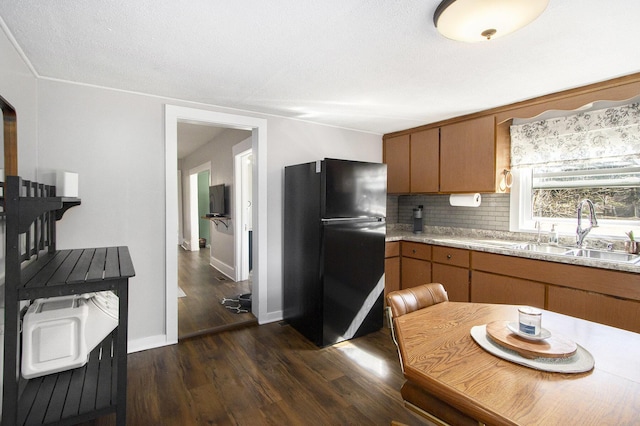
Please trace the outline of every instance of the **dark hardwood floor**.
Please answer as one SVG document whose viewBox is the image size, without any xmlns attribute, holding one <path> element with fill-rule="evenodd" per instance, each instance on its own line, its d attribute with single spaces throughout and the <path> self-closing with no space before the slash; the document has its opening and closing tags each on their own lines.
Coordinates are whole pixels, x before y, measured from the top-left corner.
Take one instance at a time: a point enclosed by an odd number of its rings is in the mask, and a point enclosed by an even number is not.
<svg viewBox="0 0 640 426">
<path fill-rule="evenodd" d="M 318 348 L 285 323 L 271 323 L 187 339 L 176 345 L 129 354 L 127 424 L 131 426 L 148 425 L 388 425 L 393 421 L 408 425 L 430 424 L 403 407 L 399 391 L 404 380 L 400 369 L 396 351 L 387 329 L 356 339 L 325 348 Z M 113 414 L 84 425 L 112 426 L 116 421 Z"/>
<path fill-rule="evenodd" d="M 210 248 L 204 248 L 197 251 L 188 251 L 178 248 L 178 284 L 187 296 L 178 299 L 178 338 L 182 339 L 208 333 L 213 333 L 233 328 L 256 324 L 257 320 L 252 313 L 237 313 L 226 308 L 219 302 L 224 298 L 234 298 L 240 294 L 251 293 L 249 281 L 235 282 L 223 275 L 209 264 Z"/>
<path fill-rule="evenodd" d="M 197 252 L 180 251 L 180 273 L 179 282 L 188 297 L 179 299 L 179 325 L 181 338 L 179 344 L 130 354 L 128 360 L 127 426 L 164 425 L 171 426 L 212 425 L 390 425 L 392 421 L 409 426 L 431 424 L 404 407 L 399 390 L 404 381 L 396 351 L 387 328 L 360 338 L 319 349 L 284 322 L 258 326 L 253 315 L 229 313 L 219 302 L 219 298 L 249 291 L 247 282 L 244 288 L 234 287 L 230 280 L 220 282 L 215 279 L 220 273 L 208 265 L 208 249 Z M 81 426 L 115 426 L 115 414 L 85 423 Z"/>
</svg>

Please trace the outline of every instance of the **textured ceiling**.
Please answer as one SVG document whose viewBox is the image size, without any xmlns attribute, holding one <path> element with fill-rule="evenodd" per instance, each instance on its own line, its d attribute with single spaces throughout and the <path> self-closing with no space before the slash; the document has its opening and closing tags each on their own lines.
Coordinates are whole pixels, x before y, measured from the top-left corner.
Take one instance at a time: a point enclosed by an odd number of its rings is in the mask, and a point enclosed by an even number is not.
<svg viewBox="0 0 640 426">
<path fill-rule="evenodd" d="M 468 44 L 445 39 L 436 32 L 431 19 L 440 0 L 280 0 L 273 2 L 258 0 L 215 1 L 211 0 L 56 0 L 0 0 L 0 18 L 40 77 L 71 81 L 284 116 L 377 133 L 387 133 L 640 71 L 640 24 L 640 2 L 635 0 L 551 0 L 544 14 L 526 28 L 503 38 L 479 44 Z"/>
</svg>

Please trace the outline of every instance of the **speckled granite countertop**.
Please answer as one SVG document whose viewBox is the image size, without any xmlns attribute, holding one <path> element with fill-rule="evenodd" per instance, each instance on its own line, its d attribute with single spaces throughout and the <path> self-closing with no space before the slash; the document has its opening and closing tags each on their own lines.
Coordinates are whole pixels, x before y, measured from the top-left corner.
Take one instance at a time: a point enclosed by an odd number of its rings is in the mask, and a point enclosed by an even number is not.
<svg viewBox="0 0 640 426">
<path fill-rule="evenodd" d="M 640 263 L 630 263 L 581 257 L 561 254 L 554 254 L 520 249 L 518 245 L 526 244 L 533 241 L 530 234 L 519 234 L 500 232 L 449 229 L 445 230 L 436 228 L 417 235 L 410 231 L 397 227 L 386 230 L 386 242 L 401 241 L 409 241 L 492 253 L 510 256 L 592 267 L 635 273 L 640 273 Z M 572 248 L 570 244 L 566 244 L 567 250 Z M 565 246 L 562 240 L 560 245 Z"/>
</svg>

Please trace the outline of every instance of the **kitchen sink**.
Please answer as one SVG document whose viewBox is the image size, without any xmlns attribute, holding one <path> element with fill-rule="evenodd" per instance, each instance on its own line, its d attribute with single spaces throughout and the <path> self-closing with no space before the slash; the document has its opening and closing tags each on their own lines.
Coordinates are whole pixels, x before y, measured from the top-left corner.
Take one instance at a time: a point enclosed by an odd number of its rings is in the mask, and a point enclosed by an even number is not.
<svg viewBox="0 0 640 426">
<path fill-rule="evenodd" d="M 608 251 L 588 249 L 575 249 L 568 251 L 565 255 L 594 259 L 622 262 L 629 263 L 637 263 L 640 259 L 640 255 L 621 252 Z"/>
<path fill-rule="evenodd" d="M 536 252 L 540 253 L 557 254 L 568 254 L 571 250 L 571 249 L 564 247 L 542 244 L 530 243 L 526 243 L 513 246 L 514 249 Z"/>
</svg>

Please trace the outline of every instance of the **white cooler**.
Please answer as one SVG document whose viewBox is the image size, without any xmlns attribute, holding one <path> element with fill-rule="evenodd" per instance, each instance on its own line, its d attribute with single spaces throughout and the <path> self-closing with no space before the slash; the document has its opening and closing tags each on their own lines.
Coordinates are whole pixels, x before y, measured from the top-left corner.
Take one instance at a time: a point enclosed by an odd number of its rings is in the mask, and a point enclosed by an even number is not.
<svg viewBox="0 0 640 426">
<path fill-rule="evenodd" d="M 111 291 L 80 295 L 38 299 L 28 308 L 23 320 L 22 353 L 22 376 L 28 379 L 83 366 L 87 362 L 89 353 L 108 335 L 114 330 L 118 323 L 118 297 Z"/>
</svg>

